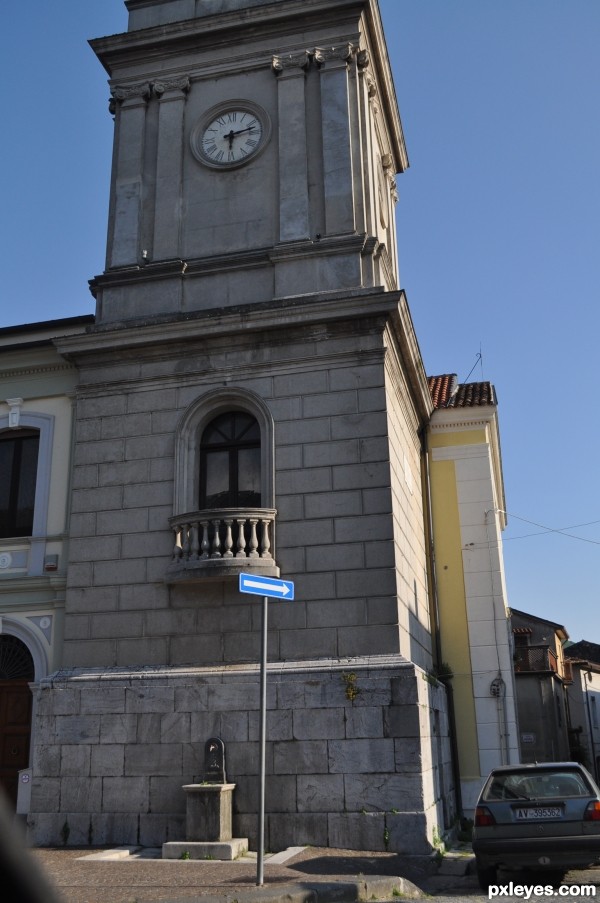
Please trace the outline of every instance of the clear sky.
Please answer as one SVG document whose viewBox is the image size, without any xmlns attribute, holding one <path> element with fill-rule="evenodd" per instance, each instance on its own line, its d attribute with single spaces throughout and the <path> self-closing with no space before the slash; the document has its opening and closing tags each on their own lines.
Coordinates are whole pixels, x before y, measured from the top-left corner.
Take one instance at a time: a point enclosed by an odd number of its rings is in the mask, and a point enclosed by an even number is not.
<svg viewBox="0 0 600 903">
<path fill-rule="evenodd" d="M 411 166 L 399 179 L 398 213 L 401 286 L 406 290 L 428 374 L 456 372 L 460 380 L 492 380 L 498 393 L 508 523 L 504 546 L 509 605 L 563 623 L 573 638 L 600 642 L 597 587 L 600 558 L 600 503 L 596 466 L 600 444 L 600 423 L 595 398 L 600 322 L 600 53 L 600 0 L 380 0 Z M 106 76 L 86 39 L 126 30 L 126 10 L 122 0 L 29 0 L 12 5 L 10 21 L 0 32 L 0 74 L 3 93 L 0 163 L 0 326 L 94 312 L 86 281 L 103 271 L 112 137 Z"/>
</svg>

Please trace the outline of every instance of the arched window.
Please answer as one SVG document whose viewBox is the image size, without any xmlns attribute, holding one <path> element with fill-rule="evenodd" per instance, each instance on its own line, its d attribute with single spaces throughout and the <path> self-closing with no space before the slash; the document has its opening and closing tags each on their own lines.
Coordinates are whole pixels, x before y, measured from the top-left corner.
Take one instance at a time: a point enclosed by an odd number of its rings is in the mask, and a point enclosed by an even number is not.
<svg viewBox="0 0 600 903">
<path fill-rule="evenodd" d="M 176 438 L 174 515 L 178 516 L 195 511 L 231 507 L 273 508 L 275 500 L 274 485 L 274 424 L 272 416 L 264 400 L 254 393 L 242 388 L 228 387 L 214 390 L 203 395 L 191 404 L 179 424 Z"/>
<path fill-rule="evenodd" d="M 280 575 L 274 559 L 275 539 L 274 420 L 263 398 L 244 388 L 228 387 L 207 392 L 190 405 L 178 427 L 176 442 L 174 512 L 169 522 L 175 536 L 173 559 L 168 572 L 170 582 L 234 573 L 236 568 L 251 567 L 271 576 Z"/>
<path fill-rule="evenodd" d="M 0 538 L 32 536 L 33 530 L 39 446 L 39 431 L 22 429 L 0 433 L 0 472 L 2 476 L 0 483 Z"/>
<path fill-rule="evenodd" d="M 261 507 L 261 440 L 259 423 L 251 414 L 243 411 L 230 411 L 219 415 L 209 422 L 203 431 L 200 443 L 200 495 L 199 504 L 201 509 Z"/>
<path fill-rule="evenodd" d="M 1 635 L 0 640 L 0 681 L 11 680 L 22 680 L 33 681 L 35 676 L 33 657 L 24 642 L 12 635 Z"/>
</svg>

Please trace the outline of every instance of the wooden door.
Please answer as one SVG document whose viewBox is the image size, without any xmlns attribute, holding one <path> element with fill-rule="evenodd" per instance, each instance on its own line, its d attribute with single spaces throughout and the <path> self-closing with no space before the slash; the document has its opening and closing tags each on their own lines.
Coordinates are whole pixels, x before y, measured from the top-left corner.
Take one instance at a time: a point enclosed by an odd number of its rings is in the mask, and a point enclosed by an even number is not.
<svg viewBox="0 0 600 903">
<path fill-rule="evenodd" d="M 28 767 L 31 726 L 32 694 L 27 680 L 17 679 L 15 680 L 0 680 L 0 783 L 12 804 L 16 806 L 18 782 L 18 771 Z"/>
</svg>

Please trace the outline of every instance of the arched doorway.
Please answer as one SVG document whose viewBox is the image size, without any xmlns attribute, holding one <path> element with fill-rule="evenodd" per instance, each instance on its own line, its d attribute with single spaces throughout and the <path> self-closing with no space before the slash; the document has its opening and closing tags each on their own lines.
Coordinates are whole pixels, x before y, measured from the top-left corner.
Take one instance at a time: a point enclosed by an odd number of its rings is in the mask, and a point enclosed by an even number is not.
<svg viewBox="0 0 600 903">
<path fill-rule="evenodd" d="M 31 726 L 32 695 L 28 684 L 34 680 L 34 661 L 26 645 L 17 637 L 3 634 L 0 638 L 0 783 L 13 806 L 16 806 L 19 770 L 28 767 Z"/>
</svg>

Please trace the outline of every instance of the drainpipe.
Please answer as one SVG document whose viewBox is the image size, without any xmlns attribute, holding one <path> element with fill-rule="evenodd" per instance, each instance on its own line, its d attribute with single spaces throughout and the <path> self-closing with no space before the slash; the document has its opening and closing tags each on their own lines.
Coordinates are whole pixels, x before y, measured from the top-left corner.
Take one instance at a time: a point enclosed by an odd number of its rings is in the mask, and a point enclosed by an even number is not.
<svg viewBox="0 0 600 903">
<path fill-rule="evenodd" d="M 442 662 L 439 609 L 439 599 L 437 586 L 436 563 L 433 536 L 433 524 L 431 482 L 427 436 L 427 425 L 420 429 L 422 467 L 425 486 L 424 497 L 427 560 L 430 579 L 430 614 L 432 630 L 434 663 L 439 666 Z M 454 783 L 457 812 L 459 818 L 464 819 L 460 778 L 458 750 L 456 738 L 456 722 L 453 690 L 450 680 L 444 682 L 448 707 L 448 714 L 450 730 L 451 764 Z"/>
<path fill-rule="evenodd" d="M 588 719 L 592 757 L 592 772 L 596 781 L 598 780 L 596 757 L 595 748 L 593 728 L 593 724 L 591 716 L 591 711 L 589 695 L 589 684 L 592 678 L 592 674 L 590 670 L 585 672 L 586 690 L 586 704 Z"/>
</svg>

